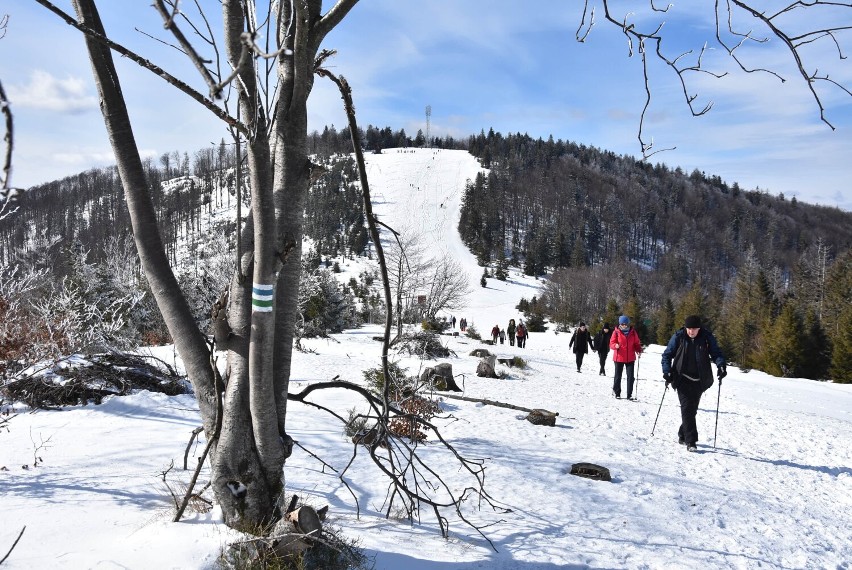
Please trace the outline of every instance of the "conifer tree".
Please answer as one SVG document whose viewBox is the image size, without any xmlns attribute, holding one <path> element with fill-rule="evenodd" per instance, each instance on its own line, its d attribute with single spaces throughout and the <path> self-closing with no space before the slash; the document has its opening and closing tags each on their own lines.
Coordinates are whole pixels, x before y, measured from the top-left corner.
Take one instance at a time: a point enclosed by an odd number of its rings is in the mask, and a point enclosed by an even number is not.
<svg viewBox="0 0 852 570">
<path fill-rule="evenodd" d="M 696 282 L 681 300 L 675 313 L 675 326 L 677 327 L 682 325 L 686 317 L 692 315 L 696 315 L 700 316 L 705 324 L 708 324 L 706 295 L 700 282 Z"/>
<path fill-rule="evenodd" d="M 760 347 L 755 357 L 758 367 L 762 370 L 775 376 L 790 377 L 796 377 L 801 376 L 801 371 L 805 363 L 805 345 L 804 322 L 792 303 L 787 303 L 772 325 L 764 330 L 761 339 Z"/>
<path fill-rule="evenodd" d="M 675 312 L 674 305 L 670 298 L 667 298 L 664 303 L 657 311 L 656 324 L 656 339 L 658 344 L 666 345 L 671 337 L 678 328 L 675 319 Z"/>
<path fill-rule="evenodd" d="M 609 299 L 606 306 L 605 313 L 603 316 L 603 321 L 610 324 L 613 328 L 617 326 L 619 316 L 623 313 L 619 305 L 615 299 Z"/>
<path fill-rule="evenodd" d="M 839 383 L 852 383 L 852 326 L 848 325 L 852 318 L 852 305 L 847 304 L 841 311 L 838 317 L 838 321 L 847 323 L 847 325 L 839 328 L 838 332 L 832 336 L 833 346 L 831 365 L 829 373 L 833 381 Z"/>
<path fill-rule="evenodd" d="M 832 344 L 836 344 L 835 339 L 841 332 L 850 328 L 849 320 L 841 317 L 845 309 L 852 304 L 852 249 L 848 249 L 840 255 L 828 269 L 826 283 L 826 294 L 821 319 L 824 329 Z"/>
<path fill-rule="evenodd" d="M 811 309 L 806 313 L 804 321 L 805 336 L 804 341 L 804 357 L 801 374 L 804 378 L 815 379 L 822 379 L 827 377 L 831 361 L 831 345 L 815 310 Z"/>
<path fill-rule="evenodd" d="M 752 247 L 747 254 L 746 260 L 741 267 L 733 285 L 732 291 L 725 304 L 723 315 L 723 326 L 718 337 L 725 354 L 742 368 L 749 369 L 755 366 L 753 357 L 761 332 L 770 325 L 775 302 Z"/>
<path fill-rule="evenodd" d="M 629 298 L 625 304 L 624 313 L 630 317 L 632 324 L 640 338 L 643 344 L 648 343 L 648 333 L 647 328 L 644 322 L 644 317 L 638 296 L 634 295 Z"/>
</svg>

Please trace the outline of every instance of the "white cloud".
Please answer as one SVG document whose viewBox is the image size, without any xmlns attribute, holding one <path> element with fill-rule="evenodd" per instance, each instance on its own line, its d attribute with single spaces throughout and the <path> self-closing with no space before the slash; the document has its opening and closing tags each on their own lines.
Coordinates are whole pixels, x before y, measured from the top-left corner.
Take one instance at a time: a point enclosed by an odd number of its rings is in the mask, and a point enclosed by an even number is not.
<svg viewBox="0 0 852 570">
<path fill-rule="evenodd" d="M 89 93 L 89 86 L 84 79 L 76 77 L 58 78 L 43 70 L 35 70 L 30 73 L 29 82 L 23 85 L 10 85 L 8 95 L 10 101 L 14 107 L 25 107 L 59 112 L 78 113 L 96 109 L 98 105 L 97 97 Z"/>
<path fill-rule="evenodd" d="M 84 168 L 93 165 L 102 165 L 114 162 L 114 156 L 112 152 L 77 152 L 75 153 L 63 152 L 51 154 L 51 158 L 56 161 L 64 164 L 75 165 L 79 165 Z"/>
</svg>

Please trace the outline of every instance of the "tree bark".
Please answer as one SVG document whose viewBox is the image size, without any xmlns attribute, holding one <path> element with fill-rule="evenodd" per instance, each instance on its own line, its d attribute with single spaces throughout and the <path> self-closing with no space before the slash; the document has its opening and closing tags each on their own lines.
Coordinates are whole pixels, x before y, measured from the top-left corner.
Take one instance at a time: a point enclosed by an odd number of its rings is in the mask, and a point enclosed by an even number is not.
<svg viewBox="0 0 852 570">
<path fill-rule="evenodd" d="M 311 176 L 307 151 L 307 100 L 313 84 L 314 60 L 324 36 L 345 17 L 358 0 L 340 0 L 323 17 L 319 0 L 277 3 L 279 47 L 290 48 L 278 58 L 278 98 L 267 119 L 259 94 L 257 72 L 253 57 L 245 58 L 245 32 L 256 32 L 241 0 L 222 1 L 225 43 L 229 63 L 235 68 L 239 111 L 246 124 L 233 125 L 242 133 L 247 133 L 247 161 L 252 210 L 241 235 L 242 250 L 229 292 L 227 309 L 228 353 L 221 430 L 216 433 L 218 393 L 205 335 L 198 329 L 169 264 L 156 223 L 156 218 L 106 35 L 93 0 L 74 0 L 74 7 L 84 31 L 107 130 L 116 157 L 140 258 L 155 298 L 195 390 L 206 435 L 211 440 L 213 489 L 228 525 L 255 532 L 278 516 L 284 484 L 283 467 L 292 445 L 285 431 L 287 399 L 300 274 L 302 219 Z"/>
</svg>

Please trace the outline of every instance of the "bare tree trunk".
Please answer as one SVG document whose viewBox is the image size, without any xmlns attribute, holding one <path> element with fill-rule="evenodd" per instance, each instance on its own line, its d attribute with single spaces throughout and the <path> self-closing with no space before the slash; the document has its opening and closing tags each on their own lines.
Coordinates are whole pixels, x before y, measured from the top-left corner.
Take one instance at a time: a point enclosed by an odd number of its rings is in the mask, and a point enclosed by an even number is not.
<svg viewBox="0 0 852 570">
<path fill-rule="evenodd" d="M 109 48 L 87 36 L 86 41 L 95 80 L 101 101 L 101 107 L 109 138 L 114 151 L 130 217 L 137 249 L 148 282 L 197 395 L 206 432 L 212 435 L 215 425 L 217 397 L 215 391 L 214 378 L 209 362 L 209 352 L 204 338 L 198 329 L 169 264 L 158 228 L 155 211 L 148 192 L 143 168 L 118 78 Z M 74 7 L 81 23 L 102 35 L 106 35 L 93 0 L 74 0 Z"/>
<path fill-rule="evenodd" d="M 322 2 L 279 3 L 280 41 L 289 48 L 288 56 L 278 58 L 279 98 L 269 117 L 274 121 L 271 129 L 260 101 L 254 57 L 245 57 L 244 31 L 254 25 L 241 0 L 225 0 L 222 4 L 227 56 L 235 72 L 240 114 L 247 118 L 242 128 L 248 133 L 247 158 L 252 205 L 249 221 L 242 232 L 242 249 L 230 289 L 227 324 L 228 367 L 220 432 L 216 435 L 218 394 L 205 336 L 198 329 L 172 271 L 160 237 L 141 162 L 110 51 L 94 0 L 73 0 L 79 23 L 83 26 L 108 132 L 116 157 L 142 264 L 161 312 L 197 394 L 206 435 L 214 440 L 211 450 L 214 491 L 229 525 L 256 532 L 280 515 L 279 503 L 283 494 L 283 467 L 293 445 L 284 428 L 300 274 L 302 219 L 311 176 L 307 152 L 307 100 L 313 84 L 314 59 L 322 39 L 348 12 L 358 0 L 341 0 L 323 17 L 321 13 Z"/>
</svg>

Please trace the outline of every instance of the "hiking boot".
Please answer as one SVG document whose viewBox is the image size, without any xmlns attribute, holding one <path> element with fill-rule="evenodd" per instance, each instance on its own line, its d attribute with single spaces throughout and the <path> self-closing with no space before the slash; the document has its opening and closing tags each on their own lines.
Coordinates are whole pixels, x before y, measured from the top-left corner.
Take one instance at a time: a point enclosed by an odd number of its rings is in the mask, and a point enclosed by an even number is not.
<svg viewBox="0 0 852 570">
<path fill-rule="evenodd" d="M 621 395 L 613 390 L 613 394 L 616 399 L 621 399 Z"/>
<path fill-rule="evenodd" d="M 678 444 L 681 445 L 685 445 L 685 442 L 683 438 L 678 438 Z"/>
<path fill-rule="evenodd" d="M 688 452 L 695 452 L 697 451 L 697 447 L 695 443 L 688 443 L 686 448 Z"/>
</svg>

